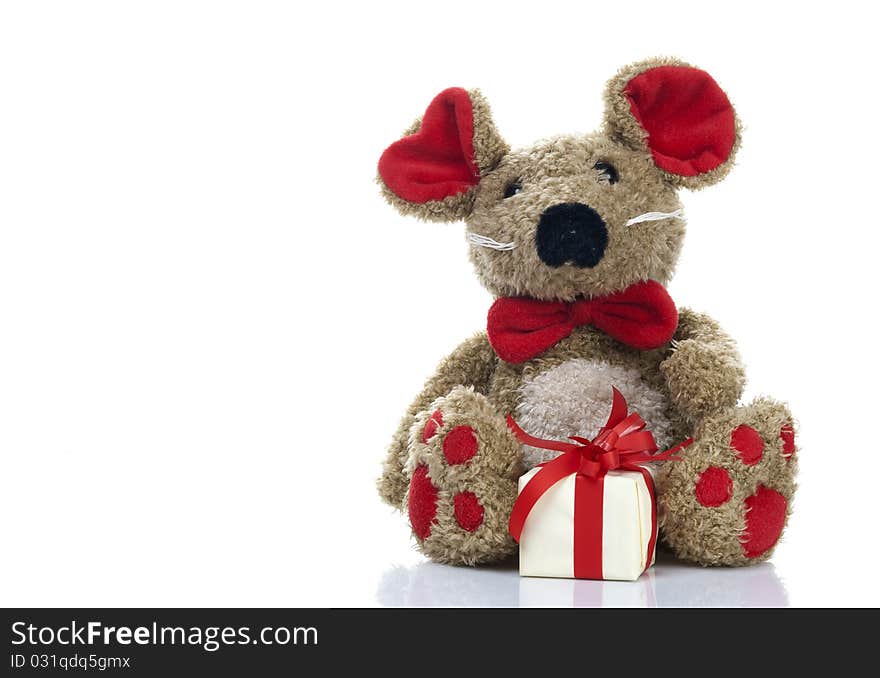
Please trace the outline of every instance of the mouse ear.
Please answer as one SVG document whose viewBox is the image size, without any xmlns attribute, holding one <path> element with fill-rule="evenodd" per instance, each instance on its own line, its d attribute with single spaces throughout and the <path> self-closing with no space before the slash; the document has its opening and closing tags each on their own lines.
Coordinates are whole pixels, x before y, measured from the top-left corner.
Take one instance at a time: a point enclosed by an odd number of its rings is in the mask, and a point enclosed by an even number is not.
<svg viewBox="0 0 880 678">
<path fill-rule="evenodd" d="M 609 135 L 632 148 L 649 151 L 655 164 L 674 185 L 695 189 L 710 185 L 722 179 L 730 169 L 740 142 L 740 125 L 728 97 L 712 77 L 706 72 L 674 59 L 655 59 L 634 64 L 621 70 L 607 85 L 605 123 Z"/>
<path fill-rule="evenodd" d="M 495 128 L 488 105 L 478 90 L 449 88 L 437 95 L 429 105 L 423 117 L 399 140 L 390 145 L 383 153 L 378 164 L 379 182 L 387 199 L 401 212 L 436 221 L 455 221 L 466 217 L 471 211 L 477 186 L 484 175 L 496 166 L 509 149 Z"/>
</svg>

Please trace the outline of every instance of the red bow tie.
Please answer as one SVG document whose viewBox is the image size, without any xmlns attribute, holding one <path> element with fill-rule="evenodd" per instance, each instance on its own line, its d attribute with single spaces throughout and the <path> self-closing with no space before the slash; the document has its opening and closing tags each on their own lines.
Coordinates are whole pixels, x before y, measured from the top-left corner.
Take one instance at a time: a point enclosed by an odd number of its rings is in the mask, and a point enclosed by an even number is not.
<svg viewBox="0 0 880 678">
<path fill-rule="evenodd" d="M 511 363 L 521 363 L 538 355 L 569 335 L 578 326 L 591 325 L 627 345 L 640 350 L 657 348 L 670 341 L 677 327 L 678 317 L 676 306 L 663 286 L 654 281 L 643 281 L 635 284 L 618 293 L 570 302 L 555 302 L 524 298 L 498 298 L 488 312 L 487 334 L 491 344 L 500 358 Z"/>
</svg>

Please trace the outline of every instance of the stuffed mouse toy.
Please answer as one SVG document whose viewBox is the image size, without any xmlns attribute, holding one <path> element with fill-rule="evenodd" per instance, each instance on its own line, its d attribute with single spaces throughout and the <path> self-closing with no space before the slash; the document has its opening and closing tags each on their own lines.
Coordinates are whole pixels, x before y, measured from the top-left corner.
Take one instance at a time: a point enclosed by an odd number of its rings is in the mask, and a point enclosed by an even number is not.
<svg viewBox="0 0 880 678">
<path fill-rule="evenodd" d="M 594 435 L 605 421 L 615 386 L 647 423 L 661 449 L 691 436 L 696 441 L 675 460 L 660 464 L 656 480 L 660 538 L 678 557 L 707 565 L 745 565 L 767 559 L 783 532 L 795 488 L 796 461 L 792 417 L 784 405 L 766 398 L 738 405 L 746 377 L 734 343 L 709 316 L 676 306 L 664 288 L 673 273 L 685 231 L 678 188 L 698 189 L 719 182 L 731 168 L 740 140 L 740 125 L 728 97 L 708 73 L 673 59 L 653 59 L 623 68 L 606 86 L 603 130 L 584 136 L 561 136 L 512 152 L 493 124 L 488 105 L 477 90 L 446 89 L 431 102 L 421 120 L 382 153 L 378 168 L 383 194 L 401 213 L 435 221 L 465 220 L 472 262 L 482 283 L 496 298 L 488 313 L 487 329 L 460 344 L 440 365 L 406 413 L 392 441 L 378 486 L 383 500 L 407 513 L 420 550 L 438 562 L 469 564 L 496 562 L 516 552 L 507 525 L 520 474 L 555 454 L 519 443 L 505 421 L 509 413 L 531 435 L 552 439 Z"/>
</svg>

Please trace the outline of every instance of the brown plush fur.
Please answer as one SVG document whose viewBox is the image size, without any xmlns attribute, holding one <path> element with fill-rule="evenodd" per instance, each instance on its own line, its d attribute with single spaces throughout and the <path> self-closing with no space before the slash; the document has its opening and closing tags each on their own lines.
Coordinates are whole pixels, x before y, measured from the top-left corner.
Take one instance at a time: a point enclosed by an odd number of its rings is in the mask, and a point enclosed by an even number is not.
<svg viewBox="0 0 880 678">
<path fill-rule="evenodd" d="M 511 252 L 472 247 L 470 255 L 481 281 L 495 295 L 571 300 L 579 296 L 602 294 L 621 289 L 638 280 L 652 279 L 665 283 L 671 277 L 684 235 L 683 221 L 671 219 L 626 226 L 626 220 L 648 211 L 672 211 L 681 207 L 674 188 L 660 175 L 647 152 L 630 150 L 597 134 L 583 137 L 558 137 L 526 150 L 511 153 L 481 183 L 471 215 L 467 219 L 468 231 L 490 237 L 499 242 L 514 242 L 518 246 Z M 601 262 L 593 268 L 562 267 L 553 269 L 540 262 L 534 245 L 535 234 L 541 213 L 551 205 L 568 201 L 587 203 L 601 215 L 609 229 L 609 245 Z M 615 185 L 600 181 L 598 172 L 591 168 L 600 160 L 611 163 L 619 170 L 620 180 Z M 507 199 L 502 199 L 505 186 L 515 180 L 522 182 L 522 192 Z"/>
<path fill-rule="evenodd" d="M 741 396 L 745 382 L 745 374 L 735 343 L 723 333 L 717 323 L 705 314 L 699 314 L 685 309 L 680 314 L 678 330 L 673 340 L 671 353 L 659 367 L 665 380 L 672 402 L 690 423 L 695 423 L 710 414 L 734 406 Z"/>
<path fill-rule="evenodd" d="M 626 397 L 662 404 L 643 416 L 672 443 L 693 435 L 697 442 L 685 451 L 684 461 L 665 463 L 657 478 L 662 537 L 678 556 L 707 565 L 744 565 L 768 558 L 773 549 L 752 560 L 745 557 L 741 541 L 745 528 L 745 499 L 761 485 L 777 490 L 792 504 L 796 461 L 783 458 L 779 430 L 793 420 L 785 407 L 768 399 L 737 407 L 746 377 L 734 343 L 710 317 L 681 308 L 679 326 L 671 344 L 653 351 L 637 351 L 590 327 L 581 327 L 547 351 L 522 364 L 500 361 L 483 333 L 471 338 L 446 358 L 407 411 L 394 435 L 379 483 L 380 494 L 388 503 L 405 510 L 410 476 L 422 464 L 439 493 L 438 512 L 429 537 L 418 546 L 435 561 L 472 564 L 502 560 L 516 549 L 507 532 L 507 518 L 516 494 L 516 479 L 523 469 L 523 449 L 506 429 L 506 414 L 537 412 L 528 400 L 530 389 L 551 389 L 552 400 L 590 422 L 604 420 L 609 411 L 589 394 L 611 392 L 606 379 L 627 378 Z M 628 79 L 654 65 L 684 63 L 670 59 L 654 59 L 622 69 L 607 86 L 605 123 L 603 133 L 552 138 L 527 149 L 509 152 L 490 119 L 488 106 L 476 91 L 470 91 L 475 110 L 475 146 L 481 174 L 480 185 L 464 194 L 422 205 L 409 204 L 383 187 L 386 198 L 402 212 L 427 219 L 454 220 L 464 217 L 469 232 L 517 245 L 509 252 L 473 246 L 470 255 L 480 281 L 496 296 L 528 296 L 552 301 L 612 293 L 641 280 L 669 281 L 674 271 L 685 231 L 683 220 L 668 219 L 625 226 L 626 220 L 649 211 L 670 212 L 680 208 L 677 187 L 699 188 L 720 180 L 732 166 L 734 154 L 719 168 L 695 177 L 675 177 L 655 166 L 621 91 Z M 548 267 L 536 256 L 535 235 L 541 213 L 554 204 L 577 201 L 592 206 L 607 224 L 609 239 L 604 257 L 594 268 Z M 727 468 L 735 486 L 731 500 L 718 508 L 706 508 L 696 501 L 693 486 L 708 466 Z M 441 449 L 444 434 L 459 424 L 474 428 L 479 450 L 470 462 L 450 467 Z M 740 424 L 752 425 L 766 442 L 763 459 L 750 467 L 742 464 L 730 448 L 730 432 Z M 484 523 L 472 533 L 461 529 L 453 516 L 452 497 L 462 491 L 473 492 L 485 509 Z M 433 411 L 443 412 L 443 426 L 426 444 L 420 434 Z M 618 183 L 602 182 L 594 166 L 598 160 L 613 164 L 620 174 Z M 504 199 L 505 187 L 518 181 L 522 192 Z M 557 438 L 578 432 L 559 431 Z"/>
</svg>

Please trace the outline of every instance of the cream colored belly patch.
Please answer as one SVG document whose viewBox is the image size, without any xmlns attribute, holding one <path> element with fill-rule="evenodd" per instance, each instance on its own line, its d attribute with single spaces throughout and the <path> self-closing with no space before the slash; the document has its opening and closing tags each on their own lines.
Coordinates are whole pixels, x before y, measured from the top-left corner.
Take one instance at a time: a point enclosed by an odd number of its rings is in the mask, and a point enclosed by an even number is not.
<svg viewBox="0 0 880 678">
<path fill-rule="evenodd" d="M 520 402 L 516 411 L 516 420 L 525 431 L 540 438 L 563 439 L 573 435 L 592 438 L 607 420 L 611 407 L 613 386 L 620 390 L 628 402 L 630 411 L 638 412 L 646 421 L 661 450 L 669 443 L 670 424 L 665 413 L 667 402 L 663 394 L 644 383 L 638 370 L 585 359 L 572 359 L 526 380 L 522 387 Z M 524 446 L 524 461 L 528 468 L 553 458 L 558 453 Z"/>
</svg>

